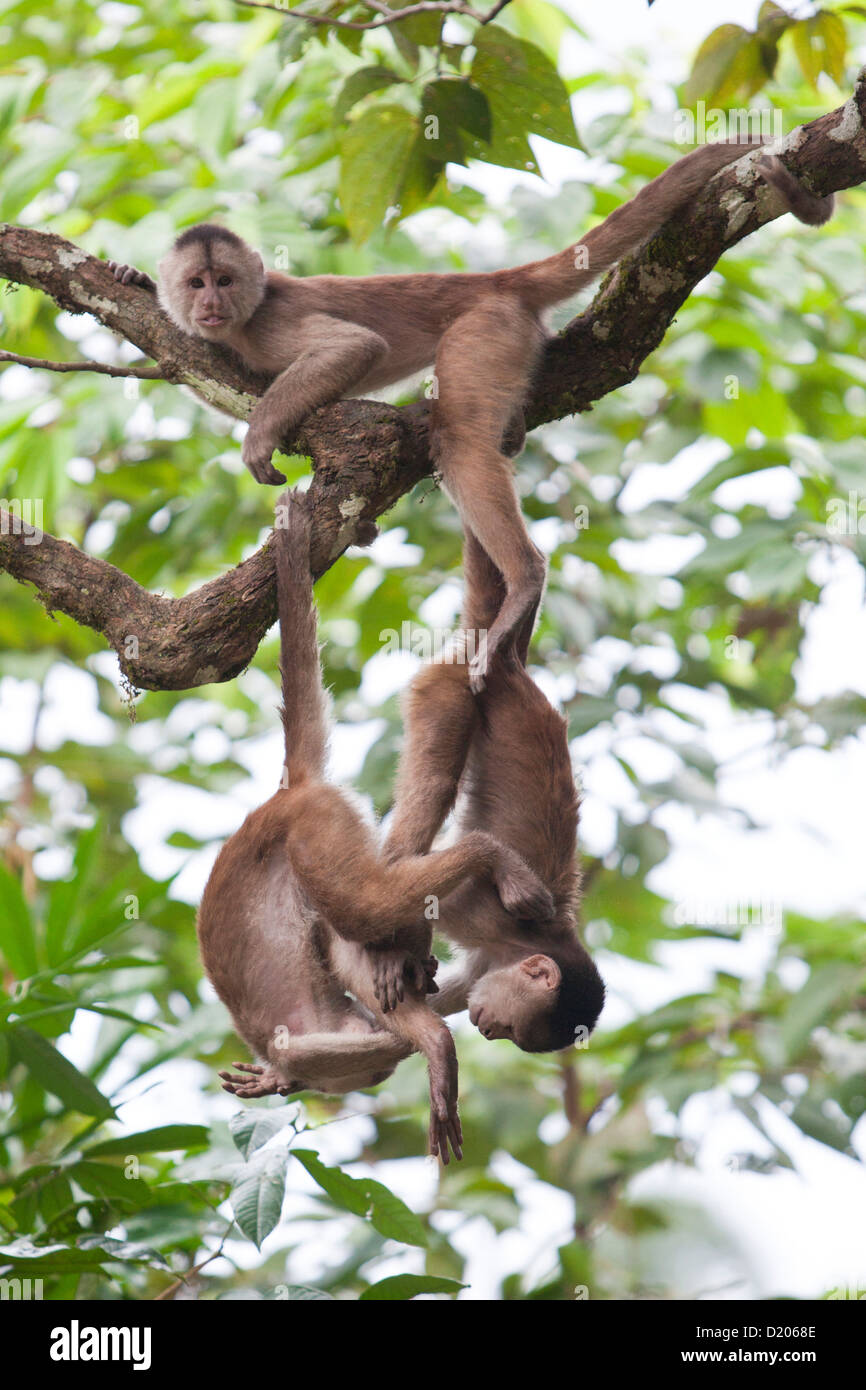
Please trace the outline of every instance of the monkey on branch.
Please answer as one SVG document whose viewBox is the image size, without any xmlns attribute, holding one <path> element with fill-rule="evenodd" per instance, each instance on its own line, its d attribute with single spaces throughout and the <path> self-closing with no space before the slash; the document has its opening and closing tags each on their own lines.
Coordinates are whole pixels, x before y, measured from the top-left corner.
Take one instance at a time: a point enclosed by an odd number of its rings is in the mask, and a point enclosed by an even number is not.
<svg viewBox="0 0 866 1390">
<path fill-rule="evenodd" d="M 573 246 L 541 261 L 491 273 L 412 274 L 363 277 L 323 276 L 297 278 L 264 269 L 261 256 L 227 228 L 212 224 L 195 225 L 182 232 L 159 266 L 159 283 L 132 267 L 109 262 L 118 281 L 157 291 L 160 303 L 183 332 L 232 348 L 249 368 L 276 376 L 253 412 L 242 450 L 243 460 L 259 483 L 282 484 L 285 480 L 271 458 L 313 409 L 341 398 L 384 388 L 432 365 L 435 371 L 431 427 L 432 456 L 464 522 L 504 579 L 505 596 L 484 643 L 471 659 L 471 690 L 480 692 L 495 654 L 538 609 L 546 576 L 546 562 L 530 539 L 521 514 L 508 455 L 520 452 L 524 435 L 523 406 L 546 341 L 543 313 L 571 296 L 651 236 L 675 212 L 701 191 L 711 176 L 762 141 L 750 138 L 706 145 L 684 156 Z M 831 216 L 834 199 L 809 195 L 776 156 L 763 156 L 758 170 L 800 220 L 819 226 Z"/>
</svg>

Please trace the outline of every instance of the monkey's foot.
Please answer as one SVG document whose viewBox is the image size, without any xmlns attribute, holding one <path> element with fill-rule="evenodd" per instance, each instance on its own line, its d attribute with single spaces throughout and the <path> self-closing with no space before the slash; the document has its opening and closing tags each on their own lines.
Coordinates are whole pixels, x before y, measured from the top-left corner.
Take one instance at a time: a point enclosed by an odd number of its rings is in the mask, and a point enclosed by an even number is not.
<svg viewBox="0 0 866 1390">
<path fill-rule="evenodd" d="M 250 1099 L 276 1094 L 287 1097 L 291 1092 L 291 1088 L 284 1078 L 273 1067 L 256 1064 L 234 1063 L 239 1072 L 249 1073 L 248 1077 L 236 1075 L 226 1071 L 218 1072 L 223 1084 L 221 1088 L 244 1099 Z"/>
<path fill-rule="evenodd" d="M 516 862 L 509 865 L 496 880 L 496 886 L 503 905 L 510 914 L 522 919 L 549 921 L 554 915 L 554 902 L 551 893 L 532 870 L 515 856 Z"/>
<path fill-rule="evenodd" d="M 156 285 L 152 278 L 147 274 L 138 270 L 134 267 L 108 260 L 108 266 L 117 281 L 125 285 L 134 285 L 152 291 L 156 289 Z"/>
<path fill-rule="evenodd" d="M 405 988 L 407 983 L 412 991 L 422 997 L 426 994 L 439 991 L 434 979 L 439 963 L 435 956 L 421 958 L 403 949 L 373 946 L 368 949 L 371 960 L 374 989 L 378 1004 L 384 1013 L 393 1011 L 404 998 Z"/>
</svg>

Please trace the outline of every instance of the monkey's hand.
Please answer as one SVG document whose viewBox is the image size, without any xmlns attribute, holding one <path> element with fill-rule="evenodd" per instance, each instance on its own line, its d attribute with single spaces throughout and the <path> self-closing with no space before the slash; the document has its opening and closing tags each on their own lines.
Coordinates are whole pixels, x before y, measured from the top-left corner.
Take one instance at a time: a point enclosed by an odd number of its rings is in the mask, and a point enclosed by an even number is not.
<svg viewBox="0 0 866 1390">
<path fill-rule="evenodd" d="M 156 291 L 156 282 L 147 274 L 138 270 L 134 267 L 109 260 L 107 264 L 117 281 L 125 285 L 134 285 L 149 291 Z"/>
<path fill-rule="evenodd" d="M 430 1081 L 430 1105 L 429 1148 L 432 1155 L 437 1156 L 446 1167 L 450 1160 L 449 1147 L 459 1161 L 462 1157 L 462 1131 L 458 1111 L 458 1071 L 456 1051 L 449 1033 L 450 1046 L 445 1045 L 437 1049 L 435 1057 L 428 1057 Z"/>
<path fill-rule="evenodd" d="M 425 994 L 439 992 L 434 979 L 439 963 L 435 956 L 422 958 L 402 948 L 390 947 L 368 946 L 373 978 L 373 986 L 377 1001 L 383 1013 L 393 1012 L 405 997 L 405 984 L 422 999 Z"/>
<path fill-rule="evenodd" d="M 218 1072 L 223 1083 L 222 1089 L 243 1099 L 251 1099 L 276 1094 L 287 1096 L 291 1094 L 292 1086 L 275 1069 L 257 1064 L 235 1063 L 237 1070 L 249 1075 L 236 1075 L 226 1071 Z"/>
<path fill-rule="evenodd" d="M 258 409 L 252 415 L 248 431 L 242 446 L 242 460 L 258 483 L 280 485 L 286 482 L 285 475 L 277 470 L 271 463 L 272 454 L 279 446 L 282 435 L 288 431 L 276 431 L 268 420 L 257 421 Z"/>
<path fill-rule="evenodd" d="M 510 914 L 522 919 L 549 921 L 554 915 L 555 907 L 552 895 L 538 876 L 517 853 L 503 846 L 502 862 L 494 872 L 494 881 L 503 905 Z"/>
</svg>

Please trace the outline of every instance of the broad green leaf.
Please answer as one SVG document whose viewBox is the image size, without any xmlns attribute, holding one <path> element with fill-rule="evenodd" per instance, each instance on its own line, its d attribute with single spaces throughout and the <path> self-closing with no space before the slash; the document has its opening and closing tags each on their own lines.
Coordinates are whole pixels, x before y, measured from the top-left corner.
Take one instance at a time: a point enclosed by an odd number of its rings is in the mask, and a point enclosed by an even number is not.
<svg viewBox="0 0 866 1390">
<path fill-rule="evenodd" d="M 341 141 L 341 163 L 339 183 L 340 200 L 353 240 L 358 243 L 368 240 L 382 225 L 389 210 L 396 205 L 398 194 L 417 129 L 416 119 L 404 108 L 393 106 L 375 106 L 363 113 L 349 125 Z"/>
<path fill-rule="evenodd" d="M 178 1150 L 186 1150 L 205 1147 L 209 1144 L 210 1131 L 206 1126 L 189 1124 L 177 1124 L 163 1126 L 103 1141 L 87 1147 L 85 1151 L 87 1157 L 98 1155 L 131 1155 Z"/>
<path fill-rule="evenodd" d="M 370 1178 L 355 1178 L 324 1164 L 313 1151 L 293 1149 L 292 1153 L 337 1206 L 366 1218 L 381 1235 L 407 1243 L 422 1246 L 427 1244 L 427 1234 L 418 1216 L 382 1184 Z"/>
<path fill-rule="evenodd" d="M 684 93 L 685 102 L 690 105 L 702 97 L 709 103 L 725 104 L 737 98 L 747 98 L 760 89 L 770 74 L 766 65 L 766 54 L 756 34 L 736 24 L 723 24 L 713 31 L 699 48 Z"/>
<path fill-rule="evenodd" d="M 230 1116 L 229 1129 L 234 1143 L 245 1159 L 249 1159 L 252 1153 L 264 1145 L 277 1134 L 289 1127 L 294 1128 L 294 1110 L 290 1107 L 271 1109 L 260 1109 L 256 1107 L 245 1107 Z"/>
<path fill-rule="evenodd" d="M 52 885 L 45 924 L 46 952 L 49 964 L 55 965 L 65 957 L 68 942 L 73 939 L 76 908 L 86 890 L 90 874 L 98 852 L 102 834 L 101 827 L 98 822 L 79 835 L 74 857 L 72 874 L 69 879 L 59 881 Z"/>
<path fill-rule="evenodd" d="M 856 990 L 862 978 L 862 971 L 843 964 L 829 964 L 813 970 L 807 982 L 792 999 L 781 1022 L 781 1034 L 787 1056 L 793 1060 L 800 1055 L 814 1028 L 827 1021 L 834 1007 Z"/>
<path fill-rule="evenodd" d="M 149 1185 L 139 1177 L 127 1176 L 122 1166 L 83 1159 L 66 1170 L 68 1177 L 76 1182 L 90 1195 L 139 1206 L 146 1204 L 152 1199 Z"/>
<path fill-rule="evenodd" d="M 381 1301 L 410 1300 L 420 1293 L 445 1293 L 456 1294 L 466 1285 L 449 1278 L 425 1275 L 402 1274 L 388 1277 L 365 1289 L 360 1296 L 360 1301 Z"/>
<path fill-rule="evenodd" d="M 365 97 L 374 92 L 382 90 L 403 80 L 391 69 L 381 65 L 375 65 L 359 69 L 348 77 L 337 95 L 334 107 L 334 122 L 343 122 L 350 110 Z"/>
<path fill-rule="evenodd" d="M 29 906 L 24 896 L 19 879 L 0 862 L 0 953 L 15 976 L 21 981 L 37 973 L 38 966 L 36 937 Z"/>
<path fill-rule="evenodd" d="M 799 63 L 808 81 L 816 87 L 821 73 L 826 73 L 839 85 L 845 79 L 845 60 L 847 49 L 847 37 L 844 22 L 838 15 L 822 10 L 812 17 L 799 20 L 791 28 L 792 39 Z"/>
<path fill-rule="evenodd" d="M 493 133 L 489 102 L 483 92 L 467 80 L 442 78 L 428 84 L 422 94 L 420 138 L 430 158 L 443 162 L 464 162 L 463 131 L 483 141 L 489 141 Z"/>
<path fill-rule="evenodd" d="M 332 1295 L 323 1290 L 310 1286 L 293 1284 L 282 1287 L 278 1293 L 274 1295 L 275 1301 L 335 1301 Z"/>
<path fill-rule="evenodd" d="M 476 51 L 471 70 L 472 83 L 487 97 L 492 119 L 492 136 L 489 142 L 477 138 L 467 139 L 466 150 L 478 158 L 507 167 L 537 171 L 537 166 L 527 139 L 528 134 L 536 134 L 573 148 L 581 148 L 564 84 L 547 56 L 536 46 L 512 35 L 498 26 L 489 25 L 475 35 Z"/>
<path fill-rule="evenodd" d="M 18 1025 L 8 1034 L 14 1058 L 25 1065 L 39 1085 L 60 1099 L 66 1108 L 101 1119 L 114 1115 L 114 1109 L 110 1102 L 87 1076 L 83 1074 L 44 1037 L 26 1026 Z"/>
<path fill-rule="evenodd" d="M 240 1229 L 258 1248 L 279 1222 L 284 1197 L 288 1154 L 284 1149 L 257 1153 L 249 1163 L 245 1164 L 236 1178 L 230 1196 L 231 1204 Z"/>
</svg>

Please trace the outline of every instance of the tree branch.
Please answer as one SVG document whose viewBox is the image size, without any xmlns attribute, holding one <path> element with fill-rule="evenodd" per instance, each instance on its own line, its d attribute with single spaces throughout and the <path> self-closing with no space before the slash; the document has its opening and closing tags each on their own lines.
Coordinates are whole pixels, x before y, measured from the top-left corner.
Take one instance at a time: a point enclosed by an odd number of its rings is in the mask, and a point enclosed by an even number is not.
<svg viewBox="0 0 866 1390">
<path fill-rule="evenodd" d="M 440 13 L 443 17 L 454 14 L 473 19 L 483 26 L 489 23 L 508 5 L 509 0 L 500 0 L 487 12 L 481 12 L 460 0 L 420 0 L 416 3 L 394 10 L 380 0 L 365 0 L 366 8 L 375 10 L 381 17 L 368 21 L 348 21 L 332 15 L 321 15 L 289 7 L 278 0 L 234 0 L 241 6 L 256 10 L 269 10 L 288 18 L 296 18 L 309 24 L 356 31 L 369 31 L 390 25 L 412 16 L 428 13 Z"/>
<path fill-rule="evenodd" d="M 145 380 L 164 380 L 163 374 L 160 368 L 143 366 L 116 366 L 95 361 L 54 361 L 27 356 L 0 349 L 0 362 L 16 363 L 31 368 L 50 370 L 59 373 L 86 371 L 118 378 L 135 378 Z"/>
<path fill-rule="evenodd" d="M 34 582 L 44 603 L 101 632 L 120 655 L 121 668 L 134 685 L 152 689 L 179 689 L 231 678 L 247 664 L 275 615 L 272 560 L 267 545 L 243 565 L 179 600 L 150 594 L 113 567 L 46 535 L 38 545 L 14 517 L 0 515 L 0 566 L 23 582 Z M 705 192 L 606 278 L 590 307 L 548 345 L 526 412 L 530 427 L 588 409 L 595 400 L 633 380 L 692 290 L 727 248 L 782 212 L 778 197 L 755 172 L 756 154 L 748 154 L 714 178 Z M 152 292 L 118 284 L 105 264 L 54 234 L 0 226 L 0 276 L 43 290 L 72 313 L 89 312 L 151 356 L 165 380 L 190 386 L 204 399 L 240 419 L 248 416 L 270 379 L 250 373 L 231 353 L 179 332 L 159 308 Z M 285 448 L 311 455 L 314 471 L 311 493 L 315 518 L 312 551 L 313 573 L 320 576 L 355 538 L 358 522 L 374 520 L 430 471 L 426 401 L 399 409 L 382 403 L 349 400 L 316 410 Z M 849 101 L 772 146 L 809 191 L 822 196 L 866 180 L 866 69 Z M 128 635 L 138 637 L 138 655 L 128 655 Z"/>
</svg>

